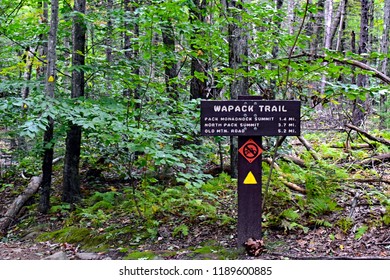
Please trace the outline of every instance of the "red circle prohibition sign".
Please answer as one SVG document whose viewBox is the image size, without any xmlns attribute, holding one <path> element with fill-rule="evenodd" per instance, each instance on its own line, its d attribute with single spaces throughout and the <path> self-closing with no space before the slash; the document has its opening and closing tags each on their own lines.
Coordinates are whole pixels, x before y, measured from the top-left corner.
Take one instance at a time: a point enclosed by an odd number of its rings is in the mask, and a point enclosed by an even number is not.
<svg viewBox="0 0 390 280">
<path fill-rule="evenodd" d="M 239 153 L 250 163 L 251 163 L 256 160 L 257 157 L 263 152 L 259 145 L 254 141 L 251 139 L 250 139 L 244 144 L 243 144 L 239 150 Z"/>
</svg>

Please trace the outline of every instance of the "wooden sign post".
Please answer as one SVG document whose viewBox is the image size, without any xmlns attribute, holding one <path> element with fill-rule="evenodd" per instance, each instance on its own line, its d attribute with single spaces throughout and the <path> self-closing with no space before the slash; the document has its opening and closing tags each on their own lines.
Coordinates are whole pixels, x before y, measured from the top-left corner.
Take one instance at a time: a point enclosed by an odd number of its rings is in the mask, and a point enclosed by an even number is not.
<svg viewBox="0 0 390 280">
<path fill-rule="evenodd" d="M 239 245 L 243 245 L 249 238 L 258 239 L 262 239 L 262 229 L 261 225 L 262 215 L 262 211 L 261 207 L 262 203 L 262 136 L 296 136 L 300 135 L 300 101 L 290 101 L 260 100 L 252 96 L 240 96 L 239 100 L 219 101 L 201 101 L 201 134 L 204 136 L 238 136 L 238 216 L 237 241 Z"/>
</svg>

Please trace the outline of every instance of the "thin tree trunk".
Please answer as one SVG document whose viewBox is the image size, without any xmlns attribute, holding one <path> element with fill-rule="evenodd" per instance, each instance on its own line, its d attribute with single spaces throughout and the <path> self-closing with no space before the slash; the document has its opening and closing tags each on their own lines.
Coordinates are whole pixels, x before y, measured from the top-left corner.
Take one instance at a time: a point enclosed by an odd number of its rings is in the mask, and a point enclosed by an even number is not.
<svg viewBox="0 0 390 280">
<path fill-rule="evenodd" d="M 71 123 L 70 128 L 67 134 L 65 158 L 63 174 L 63 187 L 62 200 L 65 202 L 73 203 L 78 201 L 81 195 L 80 188 L 79 168 L 82 130 L 80 126 Z M 73 44 L 72 65 L 76 67 L 85 65 L 85 58 L 86 26 L 83 20 L 83 17 L 78 14 L 76 14 L 73 19 Z M 77 70 L 73 70 L 72 75 L 72 89 L 71 98 L 84 97 L 84 86 L 85 82 L 84 77 L 84 72 L 81 68 Z M 86 8 L 86 0 L 75 0 L 74 11 L 78 13 L 85 14 Z"/>
<path fill-rule="evenodd" d="M 200 98 L 205 99 L 210 98 L 208 89 L 207 88 L 207 70 L 207 66 L 204 60 L 205 55 L 206 57 L 205 51 L 201 48 L 203 47 L 196 44 L 191 44 L 191 48 L 194 52 L 193 56 L 191 60 L 191 77 L 192 75 L 190 86 L 190 95 L 192 99 Z M 191 19 L 191 23 L 194 28 L 194 33 L 193 40 L 200 36 L 205 36 L 204 32 L 198 27 L 195 25 L 204 23 L 205 19 L 206 1 L 200 0 L 194 0 L 194 7 L 190 11 Z M 201 78 L 196 77 L 196 74 L 203 76 L 205 78 L 199 79 Z"/>
<path fill-rule="evenodd" d="M 361 16 L 360 29 L 359 54 L 364 54 L 368 52 L 369 32 L 368 33 L 369 23 L 369 16 L 370 0 L 361 0 Z M 364 124 L 364 112 L 366 108 L 364 103 L 361 99 L 357 98 L 354 103 L 352 116 L 353 124 L 357 126 L 360 126 Z M 368 83 L 368 79 L 367 75 L 359 74 L 357 78 L 357 85 L 360 87 L 365 87 Z M 364 63 L 367 61 L 363 60 L 362 62 Z"/>
<path fill-rule="evenodd" d="M 323 25 L 324 17 L 322 13 L 321 15 L 321 12 L 316 13 L 318 14 L 313 15 L 314 23 L 313 29 L 312 33 L 314 38 L 311 40 L 310 47 L 310 53 L 315 54 L 317 54 L 319 49 L 323 49 L 320 45 L 322 41 L 322 37 L 321 36 L 323 33 Z M 324 0 L 318 0 L 317 5 L 320 12 L 324 9 Z"/>
<path fill-rule="evenodd" d="M 178 74 L 178 65 L 175 58 L 175 36 L 173 26 L 169 19 L 165 19 L 167 20 L 162 24 L 162 33 L 163 43 L 165 47 L 166 55 L 164 66 L 165 76 L 166 90 L 171 98 L 177 98 L 177 84 L 174 80 Z"/>
<path fill-rule="evenodd" d="M 333 7 L 333 0 L 325 0 L 325 8 L 324 17 L 325 27 L 324 46 L 325 50 L 329 50 L 331 49 L 332 39 L 332 27 Z M 325 73 L 322 77 L 321 88 L 321 93 L 324 93 L 325 89 L 326 80 L 326 76 Z M 324 63 L 325 66 L 328 63 Z"/>
<path fill-rule="evenodd" d="M 343 35 L 345 28 L 346 13 L 346 9 L 348 2 L 348 0 L 341 0 L 339 6 L 338 12 L 335 23 L 332 29 L 332 38 L 337 34 L 337 39 L 335 49 L 337 51 L 342 51 L 343 49 L 343 44 L 342 46 L 343 40 Z"/>
<path fill-rule="evenodd" d="M 112 85 L 111 87 L 112 82 L 109 70 L 111 66 L 113 61 L 112 52 L 112 39 L 113 23 L 112 19 L 113 5 L 113 0 L 107 0 L 107 10 L 108 14 L 107 27 L 107 35 L 105 45 L 106 43 L 106 60 L 108 65 L 106 73 L 106 85 L 107 91 L 106 95 L 108 96 L 110 91 L 111 91 Z"/>
<path fill-rule="evenodd" d="M 44 136 L 44 154 L 42 166 L 42 171 L 41 194 L 40 198 L 39 211 L 46 214 L 50 208 L 50 193 L 52 174 L 52 166 L 54 150 L 53 148 L 54 144 L 53 142 L 54 120 L 50 117 L 48 117 L 48 124 Z M 47 57 L 46 80 L 45 84 L 46 96 L 49 100 L 55 97 L 56 64 L 57 57 L 56 53 L 58 22 L 58 18 L 59 0 L 51 0 L 51 12 L 50 29 L 48 37 L 48 43 L 47 48 L 48 52 Z"/>
<path fill-rule="evenodd" d="M 48 20 L 48 2 L 44 1 L 43 4 L 41 1 L 39 4 L 40 8 L 42 8 L 42 14 L 40 22 L 40 24 L 47 24 Z M 48 51 L 48 44 L 44 44 L 38 48 L 39 57 L 43 60 L 46 60 Z M 43 64 L 42 65 L 37 67 L 36 72 L 37 78 L 43 77 L 46 73 L 46 66 L 47 65 Z M 45 32 L 41 34 L 40 35 L 40 41 L 44 42 L 48 41 L 48 36 L 46 32 Z"/>
<path fill-rule="evenodd" d="M 135 12 L 135 8 L 138 4 L 138 1 L 124 0 L 124 7 L 126 14 L 135 18 L 131 20 L 127 18 L 124 25 L 125 30 L 132 30 L 133 39 L 139 38 L 139 27 L 137 19 L 138 15 Z M 125 56 L 128 61 L 135 61 L 139 60 L 139 47 L 136 43 L 132 42 L 132 38 L 129 34 L 129 32 L 124 32 L 124 52 Z M 129 88 L 124 90 L 124 96 L 130 97 L 132 93 L 134 98 L 139 99 L 140 97 L 138 81 L 136 80 L 133 82 L 138 83 L 136 87 L 132 92 Z M 137 76 L 139 76 L 141 71 L 140 66 L 139 68 L 139 63 L 134 63 L 133 73 Z M 139 103 L 137 103 L 135 108 L 139 108 Z"/>
<path fill-rule="evenodd" d="M 384 28 L 381 43 L 380 49 L 382 54 L 388 54 L 389 48 L 390 23 L 390 0 L 385 0 L 384 7 Z M 383 93 L 380 97 L 380 113 L 381 111 L 380 120 L 380 128 L 385 128 L 385 114 L 387 113 L 387 109 L 385 105 L 385 104 L 387 100 L 387 96 Z M 390 74 L 390 68 L 388 64 L 389 60 L 387 56 L 381 61 L 381 72 L 389 76 Z"/>
<path fill-rule="evenodd" d="M 294 31 L 295 13 L 295 8 L 296 4 L 295 0 L 291 0 L 287 1 L 287 14 L 286 29 L 287 29 L 289 34 L 292 35 L 293 35 L 295 30 Z"/>
</svg>

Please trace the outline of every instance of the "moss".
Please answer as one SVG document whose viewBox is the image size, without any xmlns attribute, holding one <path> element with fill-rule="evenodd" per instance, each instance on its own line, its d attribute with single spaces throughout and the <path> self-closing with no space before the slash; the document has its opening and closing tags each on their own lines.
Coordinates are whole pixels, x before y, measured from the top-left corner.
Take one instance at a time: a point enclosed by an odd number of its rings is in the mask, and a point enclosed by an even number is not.
<svg viewBox="0 0 390 280">
<path fill-rule="evenodd" d="M 96 203 L 91 207 L 87 209 L 89 210 L 87 211 L 91 212 L 98 211 L 96 210 L 102 209 L 106 209 L 108 210 L 113 208 L 113 206 L 110 202 L 104 201 L 100 201 Z"/>
<path fill-rule="evenodd" d="M 222 260 L 237 259 L 241 252 L 239 250 L 235 249 L 227 249 L 216 242 L 212 240 L 211 241 L 207 241 L 201 245 L 201 246 L 194 249 L 192 253 L 189 254 L 189 257 L 193 259 L 210 260 Z"/>
<path fill-rule="evenodd" d="M 80 228 L 73 226 L 67 227 L 56 231 L 43 233 L 37 237 L 36 241 L 43 241 L 50 240 L 63 243 L 79 244 L 84 249 L 95 251 L 103 251 L 108 249 L 107 241 L 105 235 L 95 235 L 90 229 L 84 228 Z"/>
<path fill-rule="evenodd" d="M 86 239 L 90 238 L 90 230 L 86 228 L 79 228 L 72 226 L 71 227 L 67 227 L 56 231 L 44 233 L 37 238 L 38 241 L 51 240 L 53 240 L 59 242 L 75 243 L 79 243 Z"/>
</svg>

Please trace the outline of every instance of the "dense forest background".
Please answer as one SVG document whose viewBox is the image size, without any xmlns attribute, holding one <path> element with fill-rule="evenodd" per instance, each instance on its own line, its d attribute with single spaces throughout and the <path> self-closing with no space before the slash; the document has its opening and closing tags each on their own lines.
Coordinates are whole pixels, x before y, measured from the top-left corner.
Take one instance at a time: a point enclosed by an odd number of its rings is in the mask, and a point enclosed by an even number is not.
<svg viewBox="0 0 390 280">
<path fill-rule="evenodd" d="M 0 190 L 10 205 L 14 195 L 22 194 L 29 182 L 36 200 L 16 207 L 12 220 L 5 215 L 0 217 L 0 228 L 4 237 L 12 230 L 30 227 L 39 221 L 48 227 L 37 230 L 48 234 L 41 238 L 57 238 L 71 242 L 65 237 L 76 236 L 74 242 L 85 241 L 92 247 L 117 245 L 119 240 L 128 240 L 134 246 L 148 240 L 160 241 L 168 238 L 195 238 L 207 233 L 229 232 L 234 240 L 236 208 L 235 185 L 237 144 L 233 137 L 200 137 L 199 103 L 201 99 L 225 100 L 236 99 L 238 95 L 259 95 L 266 99 L 293 99 L 302 101 L 302 137 L 285 139 L 264 137 L 264 227 L 307 232 L 313 227 L 337 225 L 341 232 L 360 238 L 374 227 L 384 229 L 390 225 L 389 157 L 390 119 L 389 85 L 390 81 L 389 48 L 390 0 L 296 0 L 292 1 L 176 0 L 161 1 L 115 0 L 18 0 L 2 0 L 0 4 L 0 184 Z M 375 218 L 357 222 L 353 215 L 356 205 L 348 204 L 349 214 L 341 215 L 341 193 L 349 193 L 352 202 L 361 197 L 377 207 Z M 0 208 L 3 213 L 12 209 L 4 203 Z M 18 211 L 23 207 L 31 214 L 24 216 Z M 332 213 L 340 214 L 337 218 L 325 216 Z M 86 241 L 78 235 L 90 236 Z M 59 230 L 50 234 L 47 229 Z"/>
</svg>

